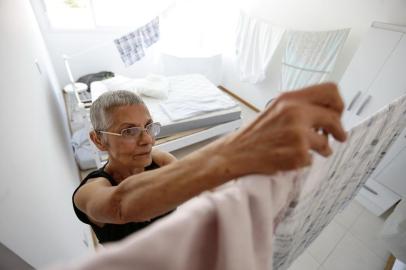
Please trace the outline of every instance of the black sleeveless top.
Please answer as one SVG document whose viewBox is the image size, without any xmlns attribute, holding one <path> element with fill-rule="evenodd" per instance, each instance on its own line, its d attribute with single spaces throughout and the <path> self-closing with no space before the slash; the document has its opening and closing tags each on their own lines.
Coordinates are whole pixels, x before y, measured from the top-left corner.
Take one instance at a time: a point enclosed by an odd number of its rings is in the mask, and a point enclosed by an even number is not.
<svg viewBox="0 0 406 270">
<path fill-rule="evenodd" d="M 75 194 L 79 188 L 86 184 L 89 179 L 101 177 L 105 178 L 109 181 L 112 186 L 117 186 L 117 184 L 114 180 L 112 176 L 104 171 L 105 166 L 101 168 L 88 174 L 85 178 L 75 190 L 72 196 L 72 201 L 74 210 L 77 216 L 82 222 L 87 224 L 91 226 L 97 237 L 100 243 L 102 243 L 120 240 L 133 233 L 137 231 L 142 229 L 151 224 L 158 219 L 172 212 L 172 211 L 152 219 L 150 221 L 140 222 L 134 222 L 123 224 L 111 224 L 107 223 L 102 227 L 100 227 L 90 221 L 86 214 L 76 207 L 73 197 L 74 199 Z M 152 164 L 146 167 L 145 170 L 152 170 L 160 167 L 156 163 L 152 162 Z"/>
</svg>

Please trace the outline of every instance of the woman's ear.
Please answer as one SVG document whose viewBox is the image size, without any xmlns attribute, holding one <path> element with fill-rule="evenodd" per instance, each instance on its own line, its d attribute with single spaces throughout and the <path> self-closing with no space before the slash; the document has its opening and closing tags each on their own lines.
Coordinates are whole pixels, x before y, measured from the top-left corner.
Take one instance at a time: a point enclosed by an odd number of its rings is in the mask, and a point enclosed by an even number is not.
<svg viewBox="0 0 406 270">
<path fill-rule="evenodd" d="M 91 131 L 89 134 L 90 138 L 96 146 L 100 151 L 107 151 L 107 144 L 105 140 L 101 137 L 102 135 L 97 133 L 96 131 Z"/>
</svg>

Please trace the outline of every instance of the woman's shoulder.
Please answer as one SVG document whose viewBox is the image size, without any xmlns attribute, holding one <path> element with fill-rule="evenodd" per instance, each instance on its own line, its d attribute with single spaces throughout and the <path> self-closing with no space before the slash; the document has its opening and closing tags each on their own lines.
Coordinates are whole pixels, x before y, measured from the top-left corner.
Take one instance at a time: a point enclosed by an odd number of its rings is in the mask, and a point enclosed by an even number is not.
<svg viewBox="0 0 406 270">
<path fill-rule="evenodd" d="M 153 149 L 152 152 L 152 158 L 153 162 L 157 164 L 160 167 L 162 167 L 176 161 L 177 160 L 176 157 L 169 153 L 161 150 L 155 149 Z"/>
<path fill-rule="evenodd" d="M 91 182 L 99 182 L 104 184 L 102 185 L 106 185 L 107 183 L 111 183 L 109 184 L 114 185 L 110 182 L 114 181 L 110 175 L 103 170 L 103 168 L 96 170 L 89 173 L 82 181 L 79 186 L 80 187 Z"/>
</svg>

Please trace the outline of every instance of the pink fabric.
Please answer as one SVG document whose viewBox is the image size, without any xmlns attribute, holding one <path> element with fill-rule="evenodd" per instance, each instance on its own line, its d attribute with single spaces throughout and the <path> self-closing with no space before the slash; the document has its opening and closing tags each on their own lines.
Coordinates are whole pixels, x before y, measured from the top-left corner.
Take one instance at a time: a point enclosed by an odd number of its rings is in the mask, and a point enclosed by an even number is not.
<svg viewBox="0 0 406 270">
<path fill-rule="evenodd" d="M 186 203 L 172 214 L 142 231 L 134 234 L 120 242 L 108 245 L 95 255 L 80 262 L 62 266 L 57 266 L 52 269 L 110 270 L 145 269 L 177 269 L 217 269 L 221 270 L 256 269 L 271 269 L 272 263 L 272 236 L 275 223 L 287 207 L 291 199 L 297 195 L 299 181 L 295 181 L 299 174 L 295 172 L 283 175 L 283 179 L 278 180 L 278 176 L 250 176 L 219 188 L 216 192 L 206 192 Z"/>
</svg>

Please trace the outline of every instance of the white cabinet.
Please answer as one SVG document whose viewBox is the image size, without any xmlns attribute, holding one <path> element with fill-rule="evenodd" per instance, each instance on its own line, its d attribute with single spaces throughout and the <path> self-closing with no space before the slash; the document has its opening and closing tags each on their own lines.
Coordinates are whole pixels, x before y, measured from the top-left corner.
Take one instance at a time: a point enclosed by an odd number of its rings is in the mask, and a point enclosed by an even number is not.
<svg viewBox="0 0 406 270">
<path fill-rule="evenodd" d="M 390 155 L 387 162 L 382 162 L 382 167 L 377 171 L 373 177 L 376 181 L 384 185 L 403 197 L 406 198 L 406 134 L 406 128 L 402 137 L 401 135 L 397 141 L 397 145 L 394 145 L 388 153 L 393 152 L 393 155 Z"/>
<path fill-rule="evenodd" d="M 367 97 L 367 93 L 371 85 L 374 81 L 388 58 L 396 47 L 402 37 L 402 33 L 376 28 L 370 28 L 365 38 L 358 49 L 340 82 L 340 90 L 345 102 L 347 106 L 343 116 L 343 121 L 347 129 L 350 128 L 356 124 L 352 120 L 362 101 Z"/>
<path fill-rule="evenodd" d="M 406 150 L 406 129 L 404 129 L 402 133 L 399 136 L 399 137 L 394 143 L 379 164 L 371 176 L 372 177 L 376 179 L 381 183 L 380 176 L 384 170 L 386 170 L 390 163 L 395 159 L 401 155 L 401 152 Z M 402 197 L 406 198 L 406 194 Z M 406 165 L 406 160 L 404 160 L 405 162 L 405 167 Z"/>
<path fill-rule="evenodd" d="M 387 104 L 404 94 L 406 94 L 406 35 L 404 34 L 383 65 L 381 70 L 372 83 L 369 89 L 366 90 L 365 96 L 359 106 L 355 111 L 355 116 L 352 122 L 356 124 L 370 116 Z"/>
<path fill-rule="evenodd" d="M 406 93 L 406 26 L 395 26 L 379 23 L 373 25 L 363 41 L 346 71 L 340 83 L 340 90 L 346 104 L 346 109 L 343 116 L 344 128 L 349 129 L 369 117 L 383 107 Z M 380 215 L 403 197 L 406 198 L 406 129 L 398 138 L 386 154 L 358 196 L 358 200 L 375 214 Z"/>
</svg>

